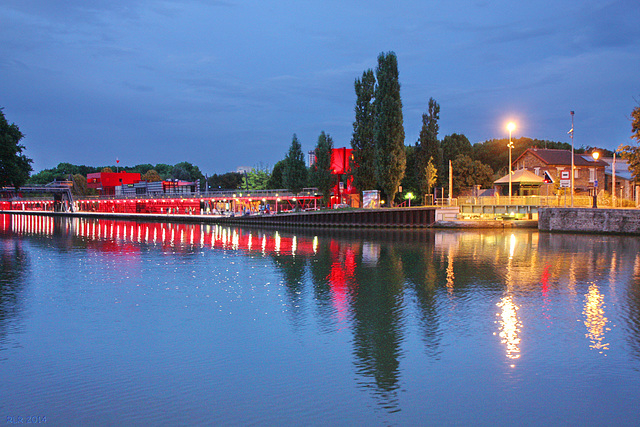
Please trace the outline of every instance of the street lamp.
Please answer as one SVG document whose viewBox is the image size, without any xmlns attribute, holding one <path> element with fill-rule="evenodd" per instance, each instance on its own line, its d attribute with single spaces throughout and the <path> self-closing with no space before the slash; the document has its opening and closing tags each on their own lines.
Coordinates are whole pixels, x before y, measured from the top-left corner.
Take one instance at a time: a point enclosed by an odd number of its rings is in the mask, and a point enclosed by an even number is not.
<svg viewBox="0 0 640 427">
<path fill-rule="evenodd" d="M 574 143 L 573 139 L 574 129 L 574 111 L 570 111 L 572 122 L 571 130 L 569 131 L 571 138 L 572 143 L 571 144 L 572 147 L 571 152 L 571 207 L 574 208 L 574 175 L 575 171 L 574 156 Z"/>
<path fill-rule="evenodd" d="M 593 208 L 597 208 L 597 188 L 598 184 L 597 177 L 597 171 L 594 179 L 594 182 L 593 204 L 592 206 Z M 596 161 L 599 159 L 600 154 L 598 151 L 594 151 L 592 154 L 593 159 Z M 596 172 L 597 170 L 597 168 L 596 167 Z"/>
<path fill-rule="evenodd" d="M 509 122 L 507 126 L 507 128 L 509 132 L 509 142 L 508 146 L 509 150 L 509 204 L 511 204 L 512 188 L 512 149 L 514 146 L 512 142 L 512 133 L 514 129 L 515 131 L 516 126 L 514 122 Z"/>
</svg>

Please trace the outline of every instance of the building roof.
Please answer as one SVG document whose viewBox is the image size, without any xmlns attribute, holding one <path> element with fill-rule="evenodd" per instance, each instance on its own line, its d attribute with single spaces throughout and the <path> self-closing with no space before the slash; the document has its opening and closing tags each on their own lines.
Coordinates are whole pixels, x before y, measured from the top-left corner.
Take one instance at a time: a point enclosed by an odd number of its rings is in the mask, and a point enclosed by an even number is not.
<svg viewBox="0 0 640 427">
<path fill-rule="evenodd" d="M 634 181 L 632 173 L 629 169 L 628 161 L 624 159 L 616 158 L 615 162 L 616 174 L 616 179 L 624 179 L 628 181 Z M 612 175 L 612 168 L 613 160 L 612 156 L 607 158 L 602 158 L 603 161 L 607 163 L 605 170 L 605 175 Z"/>
<path fill-rule="evenodd" d="M 529 153 L 535 156 L 548 165 L 561 166 L 571 166 L 571 151 L 567 150 L 553 149 L 529 148 L 512 163 L 517 163 L 522 157 Z M 574 166 L 606 167 L 607 163 L 601 160 L 594 160 L 591 156 L 587 155 L 574 154 Z"/>
<path fill-rule="evenodd" d="M 544 182 L 543 178 L 529 171 L 524 169 L 513 171 L 511 180 L 512 184 L 540 184 Z M 493 182 L 496 184 L 509 184 L 509 176 L 508 174 Z"/>
</svg>

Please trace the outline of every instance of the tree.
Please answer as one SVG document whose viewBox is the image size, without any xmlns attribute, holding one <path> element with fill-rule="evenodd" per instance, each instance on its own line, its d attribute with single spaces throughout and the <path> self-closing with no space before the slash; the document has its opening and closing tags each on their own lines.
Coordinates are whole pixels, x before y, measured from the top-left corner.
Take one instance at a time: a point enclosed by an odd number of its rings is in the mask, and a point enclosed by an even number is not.
<svg viewBox="0 0 640 427">
<path fill-rule="evenodd" d="M 480 185 L 485 188 L 492 186 L 494 171 L 488 166 L 465 155 L 461 155 L 452 161 L 453 177 L 453 191 L 456 195 L 461 189 L 475 185 Z"/>
<path fill-rule="evenodd" d="M 267 185 L 270 178 L 270 173 L 268 172 L 268 168 L 261 165 L 258 165 L 250 171 L 243 175 L 240 189 L 247 189 L 250 191 L 259 190 L 263 190 L 267 188 Z"/>
<path fill-rule="evenodd" d="M 285 162 L 285 160 L 279 160 L 274 166 L 271 172 L 270 178 L 267 184 L 267 189 L 280 189 L 284 188 L 283 177 L 283 173 Z"/>
<path fill-rule="evenodd" d="M 441 144 L 443 164 L 448 164 L 449 160 L 454 160 L 460 155 L 465 155 L 471 157 L 472 153 L 472 145 L 466 136 L 462 134 L 455 134 L 445 136 Z"/>
<path fill-rule="evenodd" d="M 631 115 L 632 123 L 632 134 L 631 138 L 635 140 L 636 146 L 628 145 L 621 145 L 618 150 L 622 151 L 622 157 L 628 161 L 629 168 L 636 183 L 640 182 L 640 105 L 633 110 Z"/>
<path fill-rule="evenodd" d="M 419 194 L 419 187 L 417 177 L 417 168 L 415 167 L 416 157 L 416 146 L 410 145 L 405 147 L 405 151 L 406 163 L 405 174 L 401 182 L 402 189 L 404 194 L 410 192 L 413 194 Z M 396 198 L 401 197 L 401 195 L 397 195 Z"/>
<path fill-rule="evenodd" d="M 315 163 L 311 167 L 311 181 L 313 186 L 317 187 L 319 191 L 323 194 L 323 201 L 326 206 L 329 203 L 331 195 L 331 190 L 335 181 L 335 177 L 332 173 L 331 168 L 331 158 L 333 147 L 333 139 L 323 131 L 322 131 L 318 139 L 315 151 Z"/>
<path fill-rule="evenodd" d="M 424 172 L 426 185 L 427 189 L 427 194 L 431 194 L 432 188 L 436 185 L 438 175 L 438 171 L 433 162 L 433 158 L 430 157 Z"/>
<path fill-rule="evenodd" d="M 5 186 L 12 186 L 17 189 L 21 186 L 28 180 L 30 172 L 33 170 L 31 164 L 34 161 L 21 153 L 26 147 L 18 143 L 24 136 L 20 131 L 18 126 L 14 123 L 10 124 L 7 121 L 1 108 L 0 109 L 0 187 Z"/>
<path fill-rule="evenodd" d="M 100 172 L 103 173 L 113 173 L 113 170 L 109 167 L 105 167 L 103 168 L 102 168 Z"/>
<path fill-rule="evenodd" d="M 374 97 L 376 80 L 372 69 L 363 72 L 362 80 L 356 79 L 354 86 L 356 94 L 355 119 L 353 126 L 353 133 L 351 143 L 353 158 L 353 163 L 351 166 L 351 172 L 354 178 L 354 185 L 360 192 L 376 188 L 376 154 L 374 136 L 375 114 Z"/>
<path fill-rule="evenodd" d="M 212 190 L 234 190 L 239 188 L 243 178 L 243 174 L 236 172 L 229 172 L 221 175 L 216 174 L 212 175 L 208 180 L 209 185 Z"/>
<path fill-rule="evenodd" d="M 420 191 L 423 195 L 427 194 L 427 190 L 425 171 L 430 158 L 432 158 L 437 170 L 442 167 L 442 156 L 438 139 L 439 124 L 438 124 L 440 108 L 439 104 L 431 97 L 428 103 L 428 112 L 422 115 L 422 126 L 418 142 L 416 144 L 417 148 L 416 159 L 416 166 L 418 170 L 418 180 Z"/>
<path fill-rule="evenodd" d="M 307 169 L 305 165 L 304 157 L 302 151 L 301 145 L 296 135 L 294 133 L 290 148 L 285 158 L 285 164 L 283 170 L 283 182 L 285 187 L 295 194 L 299 193 L 304 186 L 307 180 Z"/>
<path fill-rule="evenodd" d="M 81 196 L 94 195 L 96 194 L 96 190 L 87 187 L 87 179 L 84 175 L 80 174 L 74 174 L 72 177 L 72 181 L 73 185 L 72 189 L 72 193 L 77 196 Z"/>
<path fill-rule="evenodd" d="M 377 82 L 374 105 L 376 114 L 374 129 L 374 138 L 376 149 L 376 175 L 378 183 L 387 196 L 390 206 L 393 206 L 395 195 L 405 172 L 406 162 L 404 143 L 404 134 L 402 106 L 396 54 L 391 51 L 386 54 L 382 53 L 378 56 L 378 65 L 376 70 Z"/>
<path fill-rule="evenodd" d="M 153 182 L 162 181 L 162 179 L 157 171 L 153 169 L 150 169 L 145 173 L 141 175 L 141 180 L 148 182 Z"/>
</svg>

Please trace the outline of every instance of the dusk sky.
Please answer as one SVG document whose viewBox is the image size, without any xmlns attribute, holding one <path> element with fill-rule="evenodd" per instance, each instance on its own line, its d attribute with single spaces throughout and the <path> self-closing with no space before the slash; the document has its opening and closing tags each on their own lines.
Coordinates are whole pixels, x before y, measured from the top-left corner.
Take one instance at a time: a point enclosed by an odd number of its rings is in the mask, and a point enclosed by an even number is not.
<svg viewBox="0 0 640 427">
<path fill-rule="evenodd" d="M 270 165 L 283 158 L 296 132 L 305 152 L 314 148 L 321 130 L 332 135 L 335 147 L 350 146 L 355 103 L 354 82 L 368 68 L 375 69 L 380 52 L 394 51 L 398 58 L 406 144 L 415 144 L 430 96 L 441 105 L 439 138 L 452 133 L 464 133 L 472 143 L 509 136 L 505 124 L 511 119 L 518 124 L 513 136 L 570 142 L 571 110 L 575 111 L 575 146 L 613 147 L 631 142 L 630 114 L 640 101 L 640 1 L 450 1 L 287 1 L 179 0 L 157 1 L 125 0 L 4 0 L 0 9 L 0 104 L 8 121 L 16 123 L 25 135 L 26 154 L 34 160 L 34 172 L 65 162 L 95 166 L 114 165 L 117 157 L 122 165 L 191 162 L 208 174 L 232 171 L 241 166 Z"/>
</svg>

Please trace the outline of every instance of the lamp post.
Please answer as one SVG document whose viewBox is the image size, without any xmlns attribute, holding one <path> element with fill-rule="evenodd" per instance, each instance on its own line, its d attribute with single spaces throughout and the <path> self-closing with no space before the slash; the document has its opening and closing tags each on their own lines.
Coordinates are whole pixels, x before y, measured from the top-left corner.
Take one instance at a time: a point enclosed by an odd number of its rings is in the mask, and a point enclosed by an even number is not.
<svg viewBox="0 0 640 427">
<path fill-rule="evenodd" d="M 515 131 L 516 126 L 514 122 L 509 122 L 507 126 L 507 128 L 509 132 L 509 142 L 508 146 L 509 150 L 509 204 L 511 204 L 512 190 L 512 148 L 514 147 L 512 141 L 512 133 L 514 129 Z"/>
<path fill-rule="evenodd" d="M 613 153 L 612 172 L 612 207 L 615 208 L 617 203 L 616 202 L 616 153 L 615 149 Z"/>
<path fill-rule="evenodd" d="M 597 169 L 596 167 L 596 172 L 594 182 L 593 204 L 592 206 L 593 208 L 597 208 L 597 188 L 598 184 L 597 177 Z M 592 154 L 593 159 L 596 161 L 598 160 L 600 153 L 596 151 L 595 150 Z"/>
<path fill-rule="evenodd" d="M 572 126 L 570 131 L 569 132 L 571 136 L 572 145 L 571 156 L 571 206 L 573 209 L 574 205 L 574 198 L 573 200 L 574 192 L 574 144 L 573 140 L 574 126 L 573 121 L 574 115 L 574 111 L 570 111 L 571 118 L 572 122 Z"/>
</svg>

